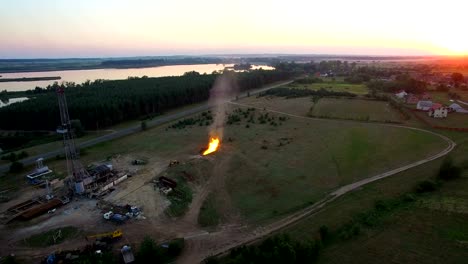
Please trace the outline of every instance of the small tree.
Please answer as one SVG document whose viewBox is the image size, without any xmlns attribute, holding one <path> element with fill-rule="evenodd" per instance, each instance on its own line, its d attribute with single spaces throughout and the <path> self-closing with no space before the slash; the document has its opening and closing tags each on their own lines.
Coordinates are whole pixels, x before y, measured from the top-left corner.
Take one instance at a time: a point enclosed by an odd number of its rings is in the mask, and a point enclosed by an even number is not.
<svg viewBox="0 0 468 264">
<path fill-rule="evenodd" d="M 30 155 L 25 151 L 23 151 L 18 154 L 18 159 L 22 159 L 27 157 Z"/>
<path fill-rule="evenodd" d="M 85 133 L 84 126 L 83 128 L 81 121 L 79 119 L 75 119 L 70 121 L 72 127 L 75 133 L 76 137 L 82 137 Z"/>
<path fill-rule="evenodd" d="M 10 165 L 10 169 L 9 171 L 13 173 L 16 173 L 22 171 L 23 167 L 24 167 L 23 163 L 16 161 L 15 161 Z"/>
<path fill-rule="evenodd" d="M 324 225 L 319 228 L 319 232 L 322 243 L 326 243 L 328 241 L 330 234 L 329 228 L 325 225 Z"/>
<path fill-rule="evenodd" d="M 419 183 L 418 184 L 415 189 L 416 192 L 419 193 L 433 192 L 434 191 L 437 189 L 437 184 L 434 182 L 429 180 L 425 180 Z"/>
<path fill-rule="evenodd" d="M 463 74 L 459 73 L 456 72 L 451 75 L 451 78 L 454 84 L 457 86 L 464 81 L 464 77 Z"/>
<path fill-rule="evenodd" d="M 142 121 L 141 124 L 141 130 L 143 131 L 147 129 L 147 125 L 146 121 Z"/>
<path fill-rule="evenodd" d="M 461 176 L 462 170 L 461 168 L 453 164 L 453 160 L 449 157 L 448 156 L 443 162 L 439 170 L 438 175 L 439 178 L 445 180 L 449 180 L 453 179 L 458 178 Z"/>
<path fill-rule="evenodd" d="M 155 242 L 151 237 L 147 236 L 146 236 L 141 243 L 139 249 L 137 256 L 137 259 L 142 261 L 145 262 L 145 260 L 150 260 L 155 261 L 159 258 L 159 254 L 157 246 Z"/>
</svg>

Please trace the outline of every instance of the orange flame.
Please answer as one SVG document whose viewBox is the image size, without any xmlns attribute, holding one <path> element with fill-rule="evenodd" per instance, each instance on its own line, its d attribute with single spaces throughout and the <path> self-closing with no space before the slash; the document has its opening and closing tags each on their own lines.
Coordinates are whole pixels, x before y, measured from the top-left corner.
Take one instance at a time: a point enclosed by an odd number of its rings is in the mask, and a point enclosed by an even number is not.
<svg viewBox="0 0 468 264">
<path fill-rule="evenodd" d="M 208 148 L 203 152 L 203 155 L 207 155 L 214 152 L 218 149 L 220 142 L 219 138 L 215 138 L 211 137 L 210 140 Z"/>
</svg>

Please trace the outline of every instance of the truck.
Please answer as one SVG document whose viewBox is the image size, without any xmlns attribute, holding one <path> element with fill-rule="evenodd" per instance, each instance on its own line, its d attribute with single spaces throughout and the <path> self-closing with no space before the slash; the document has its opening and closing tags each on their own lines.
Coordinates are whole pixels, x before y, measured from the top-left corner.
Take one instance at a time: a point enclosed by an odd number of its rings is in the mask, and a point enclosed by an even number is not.
<svg viewBox="0 0 468 264">
<path fill-rule="evenodd" d="M 135 258 L 132 251 L 131 247 L 127 245 L 124 245 L 121 250 L 121 253 L 125 264 L 132 263 L 134 262 Z"/>
<path fill-rule="evenodd" d="M 123 223 L 127 220 L 127 216 L 109 211 L 103 215 L 104 219 L 112 221 L 119 224 Z"/>
</svg>

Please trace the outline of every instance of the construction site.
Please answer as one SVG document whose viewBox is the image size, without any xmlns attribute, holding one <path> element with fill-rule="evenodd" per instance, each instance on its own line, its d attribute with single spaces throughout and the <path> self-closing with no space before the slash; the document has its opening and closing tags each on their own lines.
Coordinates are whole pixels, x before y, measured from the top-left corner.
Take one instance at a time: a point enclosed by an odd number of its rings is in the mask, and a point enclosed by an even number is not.
<svg viewBox="0 0 468 264">
<path fill-rule="evenodd" d="M 22 247 L 16 239 L 18 235 L 26 239 L 32 233 L 54 231 L 46 240 L 53 240 L 46 249 L 36 249 L 34 261 L 40 260 L 45 263 L 71 263 L 79 257 L 104 251 L 115 252 L 119 251 L 125 263 L 132 263 L 134 259 L 131 244 L 137 244 L 144 232 L 139 222 L 151 217 L 151 222 L 164 226 L 170 218 L 162 217 L 171 204 L 178 204 L 186 194 L 176 179 L 179 175 L 186 182 L 196 182 L 195 176 L 183 169 L 185 165 L 203 161 L 202 157 L 216 151 L 219 145 L 219 139 L 213 138 L 206 148 L 201 148 L 199 154 L 193 155 L 183 164 L 177 160 L 169 160 L 164 166 L 161 160 L 155 161 L 142 156 L 116 155 L 110 159 L 85 166 L 81 163 L 80 154 L 75 142 L 75 137 L 68 112 L 64 89 L 57 89 L 61 122 L 56 131 L 62 137 L 67 173 L 65 178 L 58 178 L 54 171 L 46 165 L 43 158 L 37 159 L 35 168 L 24 176 L 28 186 L 25 193 L 3 204 L 0 222 L 6 228 L 16 229 L 14 236 L 5 237 L 13 243 L 0 248 L 3 256 L 11 245 Z M 74 237 L 66 239 L 74 242 L 73 246 L 56 248 L 63 235 L 62 230 L 70 226 L 78 226 L 82 232 L 87 232 L 84 240 Z M 157 241 L 165 241 L 178 236 L 182 233 L 196 232 L 192 224 L 186 225 L 181 223 L 172 226 L 180 226 L 164 231 L 165 235 Z M 169 174 L 163 170 L 176 171 Z M 180 214 L 176 212 L 173 216 Z M 149 209 L 146 213 L 145 208 Z"/>
</svg>

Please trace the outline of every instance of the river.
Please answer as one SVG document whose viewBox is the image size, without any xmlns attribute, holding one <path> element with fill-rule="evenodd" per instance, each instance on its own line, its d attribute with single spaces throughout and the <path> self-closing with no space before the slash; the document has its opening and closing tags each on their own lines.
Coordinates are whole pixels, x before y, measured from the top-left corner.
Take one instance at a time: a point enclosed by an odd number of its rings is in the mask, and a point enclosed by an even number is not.
<svg viewBox="0 0 468 264">
<path fill-rule="evenodd" d="M 195 65 L 177 65 L 141 68 L 119 69 L 103 69 L 81 70 L 56 71 L 38 72 L 3 73 L 0 74 L 2 78 L 42 77 L 53 76 L 59 76 L 62 78 L 57 82 L 74 82 L 78 84 L 88 80 L 93 81 L 97 79 L 115 80 L 122 79 L 126 79 L 130 76 L 135 77 L 140 77 L 145 75 L 149 77 L 178 76 L 182 75 L 186 72 L 192 71 L 196 71 L 202 74 L 222 70 L 226 67 L 232 67 L 234 64 L 197 64 Z M 54 81 L 49 81 L 16 82 L 4 82 L 0 83 L 0 91 L 6 90 L 9 91 L 23 91 L 33 89 L 37 86 L 41 87 L 45 87 L 50 84 L 54 84 Z M 261 65 L 253 65 L 253 69 L 263 68 L 264 69 L 273 69 L 272 67 Z"/>
<path fill-rule="evenodd" d="M 30 98 L 24 97 L 19 97 L 17 98 L 13 98 L 5 100 L 4 101 L 0 100 L 0 108 L 6 106 L 10 105 L 10 104 L 22 102 L 27 100 Z"/>
</svg>

